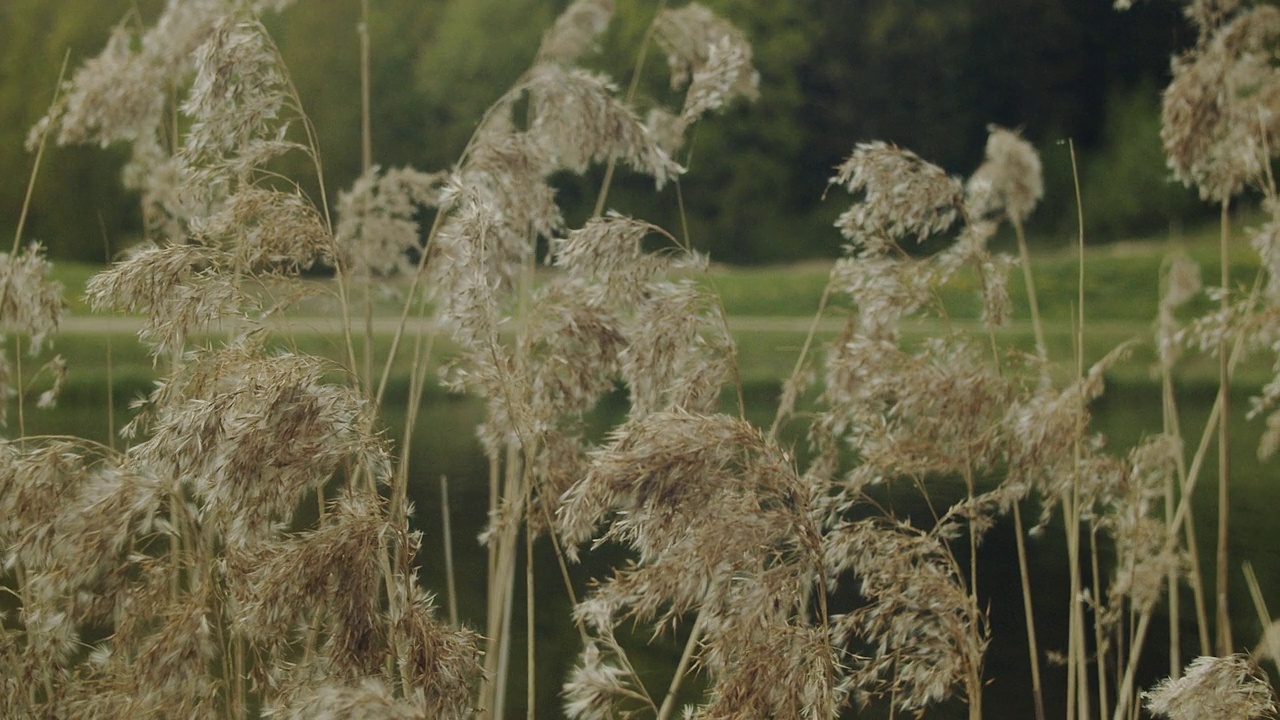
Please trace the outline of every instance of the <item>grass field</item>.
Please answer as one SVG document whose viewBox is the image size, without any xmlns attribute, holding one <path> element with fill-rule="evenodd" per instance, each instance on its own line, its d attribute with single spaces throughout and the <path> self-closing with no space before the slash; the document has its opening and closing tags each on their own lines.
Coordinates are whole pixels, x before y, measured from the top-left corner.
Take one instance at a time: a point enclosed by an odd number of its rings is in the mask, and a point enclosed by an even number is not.
<svg viewBox="0 0 1280 720">
<path fill-rule="evenodd" d="M 1161 268 L 1174 253 L 1182 253 L 1199 263 L 1207 283 L 1218 276 L 1215 228 L 1202 229 L 1176 240 L 1150 238 L 1086 247 L 1084 275 L 1085 359 L 1097 360 L 1121 342 L 1139 340 L 1130 359 L 1111 373 L 1114 378 L 1132 383 L 1150 382 L 1153 356 L 1149 338 L 1158 303 Z M 702 280 L 720 295 L 738 344 L 738 360 L 744 384 L 773 384 L 790 374 L 820 302 L 831 265 L 829 261 L 808 261 L 790 265 L 743 267 L 714 265 Z M 134 325 L 120 320 L 101 322 L 82 299 L 86 281 L 101 268 L 87 264 L 55 263 L 55 277 L 65 285 L 70 322 L 57 341 L 57 350 L 72 362 L 67 397 L 95 396 L 111 374 L 118 389 L 130 394 L 148 386 L 156 374 L 144 349 L 132 336 Z M 1062 377 L 1073 373 L 1074 333 L 1072 318 L 1078 295 L 1079 264 L 1077 249 L 1062 246 L 1047 250 L 1032 249 L 1034 274 L 1050 352 Z M 963 271 L 938 293 L 948 316 L 915 327 L 906 334 L 907 341 L 949 329 L 981 333 L 976 273 Z M 341 336 L 315 328 L 326 317 L 332 325 L 335 301 L 322 294 L 300 306 L 285 338 L 278 341 L 340 362 L 345 354 Z M 1034 347 L 1023 285 L 1016 270 L 1008 279 L 1014 316 L 1004 336 L 1028 352 Z M 1258 258 L 1244 239 L 1242 221 L 1238 225 L 1231 271 L 1240 288 L 1246 289 L 1258 272 Z M 380 322 L 374 357 L 384 357 L 400 307 L 395 295 L 384 295 L 375 300 L 375 313 Z M 832 299 L 814 337 L 817 351 L 835 336 L 850 308 L 846 300 Z M 1217 368 L 1212 358 L 1198 358 L 1185 366 L 1180 379 L 1185 383 L 1215 383 Z M 1269 379 L 1271 369 L 1262 361 L 1242 364 L 1237 377 L 1240 385 L 1255 387 Z M 436 338 L 435 355 L 447 358 L 451 345 L 444 337 Z M 1208 310 L 1207 298 L 1185 308 L 1188 317 Z M 406 369 L 411 362 L 405 350 L 396 365 Z M 106 346 L 110 335 L 112 366 L 108 374 Z"/>
</svg>

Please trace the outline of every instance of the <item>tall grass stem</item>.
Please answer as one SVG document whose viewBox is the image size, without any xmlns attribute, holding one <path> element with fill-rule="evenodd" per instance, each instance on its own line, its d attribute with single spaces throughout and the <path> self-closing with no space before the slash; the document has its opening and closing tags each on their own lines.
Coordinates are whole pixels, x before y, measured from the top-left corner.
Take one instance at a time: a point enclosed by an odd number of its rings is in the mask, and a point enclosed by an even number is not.
<svg viewBox="0 0 1280 720">
<path fill-rule="evenodd" d="M 1216 564 L 1216 641 L 1218 655 L 1225 658 L 1233 652 L 1233 646 L 1229 608 L 1229 567 L 1230 469 L 1228 422 L 1230 407 L 1229 389 L 1230 373 L 1227 336 L 1225 332 L 1218 342 L 1219 370 L 1219 402 L 1221 409 L 1218 418 L 1218 514 Z M 1230 260 L 1228 243 L 1230 234 L 1229 199 L 1224 198 L 1221 204 L 1220 233 L 1220 268 L 1221 288 L 1220 311 L 1226 319 L 1230 309 Z"/>
<path fill-rule="evenodd" d="M 442 536 L 446 574 L 446 582 L 448 610 L 451 627 L 459 627 L 459 620 L 451 523 L 451 508 L 449 497 L 447 476 L 441 474 L 440 479 L 441 507 Z"/>
</svg>

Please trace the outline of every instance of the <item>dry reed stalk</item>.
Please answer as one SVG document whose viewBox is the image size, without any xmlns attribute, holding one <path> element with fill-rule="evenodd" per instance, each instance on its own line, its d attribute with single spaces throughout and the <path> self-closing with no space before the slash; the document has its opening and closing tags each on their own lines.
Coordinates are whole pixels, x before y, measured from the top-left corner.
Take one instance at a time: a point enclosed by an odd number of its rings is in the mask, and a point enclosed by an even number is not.
<svg viewBox="0 0 1280 720">
<path fill-rule="evenodd" d="M 1231 654 L 1233 647 L 1228 591 L 1229 565 L 1230 471 L 1228 420 L 1230 413 L 1230 372 L 1228 352 L 1229 340 L 1225 332 L 1218 340 L 1217 353 L 1219 361 L 1219 387 L 1218 398 L 1221 409 L 1218 418 L 1218 477 L 1217 548 L 1215 556 L 1215 607 L 1216 647 L 1218 655 L 1225 656 Z M 1224 198 L 1221 204 L 1220 251 L 1219 255 L 1221 292 L 1219 311 L 1225 316 L 1230 310 L 1230 300 L 1227 292 L 1230 285 L 1230 260 L 1228 241 L 1230 236 L 1229 199 Z"/>
<path fill-rule="evenodd" d="M 1162 411 L 1165 434 L 1176 438 L 1182 437 L 1176 398 L 1173 388 L 1173 368 L 1181 349 L 1177 340 L 1178 324 L 1174 312 L 1201 291 L 1200 268 L 1183 256 L 1175 256 L 1164 274 L 1164 289 L 1160 302 L 1156 342 L 1161 373 Z M 1189 505 L 1184 528 L 1186 537 L 1184 545 L 1189 555 L 1190 562 L 1187 575 L 1192 588 L 1200 643 L 1200 653 L 1204 654 L 1210 652 L 1209 625 L 1201 578 L 1198 546 L 1195 540 L 1194 523 Z M 1177 629 L 1178 603 L 1177 584 L 1171 576 L 1169 584 L 1171 677 L 1177 679 L 1182 667 Z M 1177 457 L 1177 473 L 1166 493 L 1166 522 L 1171 522 L 1177 507 L 1181 501 L 1181 488 L 1186 485 L 1188 474 L 1184 452 L 1178 452 Z"/>
<path fill-rule="evenodd" d="M 1082 436 L 1085 428 L 1081 423 L 1074 432 L 1074 472 L 1069 496 L 1064 494 L 1063 506 L 1068 538 L 1068 561 L 1070 565 L 1070 650 L 1068 668 L 1068 717 L 1090 718 L 1090 713 L 1083 608 L 1083 592 L 1079 567 L 1081 508 L 1080 504 L 1081 478 L 1080 472 L 1083 459 Z M 1085 229 L 1078 166 L 1073 139 L 1068 140 L 1077 213 L 1078 282 L 1073 337 L 1076 364 L 1076 377 L 1079 381 L 1084 375 L 1085 304 L 1084 299 L 1085 265 L 1084 259 Z"/>
</svg>

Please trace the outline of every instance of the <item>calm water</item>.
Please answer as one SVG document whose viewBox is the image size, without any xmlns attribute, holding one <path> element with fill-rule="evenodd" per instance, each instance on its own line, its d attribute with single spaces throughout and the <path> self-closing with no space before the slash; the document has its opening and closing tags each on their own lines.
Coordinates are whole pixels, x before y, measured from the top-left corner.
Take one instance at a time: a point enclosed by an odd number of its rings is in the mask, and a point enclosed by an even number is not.
<svg viewBox="0 0 1280 720">
<path fill-rule="evenodd" d="M 413 445 L 414 486 L 411 490 L 418 525 L 425 533 L 421 559 L 423 579 L 445 603 L 439 477 L 448 477 L 460 615 L 474 628 L 483 628 L 485 553 L 475 539 L 484 523 L 487 505 L 487 467 L 472 431 L 483 415 L 480 404 L 467 398 L 429 397 Z M 1238 563 L 1251 560 L 1273 611 L 1280 606 L 1280 534 L 1273 512 L 1278 494 L 1271 481 L 1274 465 L 1263 467 L 1254 455 L 1262 424 L 1237 418 L 1233 430 L 1232 565 L 1232 604 L 1236 641 L 1241 650 L 1254 646 L 1260 631 Z M 1032 717 L 1028 668 L 1012 521 L 1000 524 L 984 539 L 979 560 L 979 588 L 989 607 L 992 642 L 987 658 L 986 716 L 992 718 Z M 537 547 L 536 570 L 539 717 L 560 717 L 557 692 L 580 647 L 568 615 L 569 601 L 550 547 L 544 539 Z M 1029 545 L 1041 649 L 1065 651 L 1068 571 L 1060 526 Z M 1095 429 L 1109 435 L 1113 449 L 1121 450 L 1160 428 L 1160 405 L 1157 387 L 1112 388 L 1095 407 Z M 88 438 L 105 439 L 106 423 L 101 407 L 65 404 L 57 411 L 28 414 L 28 433 L 66 432 L 69 427 Z M 636 638 L 633 660 L 651 687 L 663 692 L 683 639 L 665 638 L 649 645 L 646 633 Z M 515 634 L 520 640 L 513 649 L 508 717 L 524 717 L 524 583 L 518 583 L 521 593 L 515 600 Z M 1198 535 L 1204 562 L 1213 559 L 1215 500 L 1211 455 L 1197 498 Z M 1152 623 L 1142 681 L 1144 686 L 1167 672 L 1167 620 L 1163 616 Z M 588 556 L 573 571 L 577 594 L 584 594 L 592 577 L 604 577 L 610 566 L 625 559 L 623 552 L 608 549 Z M 1213 402 L 1212 392 L 1183 397 L 1183 427 L 1193 445 Z M 1061 714 L 1066 681 L 1060 668 L 1044 666 L 1049 717 Z M 751 419 L 767 425 L 772 416 L 772 392 L 760 389 L 749 396 Z M 1184 593 L 1183 662 L 1194 656 L 1195 629 L 1191 621 L 1191 597 Z M 930 710 L 928 717 L 964 717 L 963 709 L 955 705 Z M 619 417 L 625 409 L 618 402 L 601 412 L 604 419 Z M 399 426 L 402 411 L 392 410 L 387 419 L 390 428 Z M 1028 505 L 1023 517 L 1035 518 L 1039 509 Z M 1246 408 L 1243 395 L 1234 407 Z M 912 508 L 899 505 L 899 512 L 910 513 Z"/>
</svg>

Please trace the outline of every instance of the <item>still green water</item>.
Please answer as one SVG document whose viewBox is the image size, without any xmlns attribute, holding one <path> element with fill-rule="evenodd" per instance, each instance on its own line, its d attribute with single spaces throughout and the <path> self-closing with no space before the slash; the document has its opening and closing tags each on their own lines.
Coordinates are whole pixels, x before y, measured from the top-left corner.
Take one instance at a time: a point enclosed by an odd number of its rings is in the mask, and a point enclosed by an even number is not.
<svg viewBox="0 0 1280 720">
<path fill-rule="evenodd" d="M 487 464 L 473 433 L 484 412 L 474 399 L 432 395 L 426 401 L 412 445 L 413 487 L 416 526 L 424 532 L 424 547 L 419 560 L 424 583 L 436 592 L 444 614 L 445 593 L 440 478 L 448 478 L 459 615 L 471 628 L 484 628 L 486 553 L 476 539 L 484 525 L 488 504 Z M 1280 527 L 1274 512 L 1280 492 L 1271 486 L 1275 464 L 1260 464 L 1255 454 L 1263 423 L 1243 420 L 1248 393 L 1236 397 L 1232 429 L 1233 481 L 1231 563 L 1233 627 L 1238 650 L 1253 648 L 1261 633 L 1239 565 L 1250 560 L 1274 612 L 1280 605 Z M 989 611 L 992 639 L 986 662 L 985 715 L 990 718 L 1032 718 L 1029 670 L 1012 522 L 1000 522 L 983 541 L 979 558 L 979 588 Z M 561 718 L 558 691 L 581 646 L 569 616 L 570 603 L 550 544 L 543 538 L 535 547 L 538 718 Z M 1043 651 L 1065 651 L 1068 569 L 1060 525 L 1029 545 L 1039 640 Z M 1118 453 L 1161 427 L 1159 391 L 1156 386 L 1112 387 L 1094 407 L 1094 429 L 1109 438 L 1109 446 Z M 53 411 L 27 411 L 27 434 L 72 432 L 85 438 L 107 440 L 105 410 L 82 397 Z M 633 639 L 633 661 L 650 687 L 661 693 L 677 660 L 684 637 L 651 639 L 643 630 Z M 1196 517 L 1204 572 L 1212 578 L 1216 508 L 1215 459 L 1211 451 L 1197 495 Z M 525 717 L 524 584 L 518 583 L 507 717 Z M 1168 623 L 1166 614 L 1153 621 L 1139 681 L 1145 687 L 1168 672 Z M 583 563 L 572 567 L 575 591 L 582 598 L 594 578 L 603 577 L 627 556 L 618 549 L 605 548 L 585 555 Z M 1196 442 L 1213 402 L 1212 389 L 1181 395 L 1181 420 L 1190 445 Z M 1045 664 L 1046 701 L 1050 717 L 1060 716 L 1065 705 L 1065 672 L 1060 668 Z M 748 418 L 766 426 L 772 419 L 775 398 L 771 388 L 754 388 L 748 392 Z M 1182 625 L 1183 664 L 1197 655 L 1191 595 L 1184 591 Z M 598 424 L 614 423 L 626 410 L 619 400 L 600 410 Z M 967 717 L 957 702 L 931 709 L 925 717 Z M 896 508 L 901 515 L 924 510 L 904 494 Z M 385 420 L 392 434 L 401 423 L 403 409 L 392 408 Z M 937 497 L 957 496 L 962 489 L 940 484 Z M 1023 516 L 1036 518 L 1040 508 L 1028 503 Z M 857 717 L 888 717 L 874 708 Z M 122 406 L 116 413 L 117 421 L 129 417 Z M 833 603 L 849 605 L 851 598 L 836 598 Z"/>
</svg>

